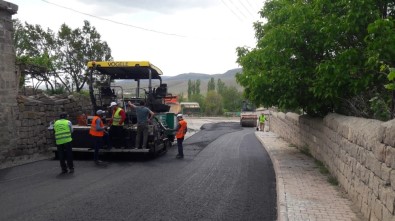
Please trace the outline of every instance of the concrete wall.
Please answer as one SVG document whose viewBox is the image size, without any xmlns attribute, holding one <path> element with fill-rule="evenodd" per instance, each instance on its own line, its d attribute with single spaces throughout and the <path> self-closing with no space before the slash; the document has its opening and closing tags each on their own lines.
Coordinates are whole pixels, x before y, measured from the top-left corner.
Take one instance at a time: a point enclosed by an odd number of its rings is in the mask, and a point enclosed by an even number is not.
<svg viewBox="0 0 395 221">
<path fill-rule="evenodd" d="M 336 177 L 340 184 L 347 192 L 351 199 L 364 215 L 370 220 L 395 220 L 394 212 L 395 188 L 395 120 L 384 122 L 375 120 L 344 116 L 336 114 L 330 114 L 323 118 L 311 118 L 291 113 L 286 114 L 279 112 L 274 112 L 270 118 L 270 130 L 276 133 L 299 148 L 308 148 L 313 156 L 324 163 L 330 171 L 332 175 Z"/>
</svg>

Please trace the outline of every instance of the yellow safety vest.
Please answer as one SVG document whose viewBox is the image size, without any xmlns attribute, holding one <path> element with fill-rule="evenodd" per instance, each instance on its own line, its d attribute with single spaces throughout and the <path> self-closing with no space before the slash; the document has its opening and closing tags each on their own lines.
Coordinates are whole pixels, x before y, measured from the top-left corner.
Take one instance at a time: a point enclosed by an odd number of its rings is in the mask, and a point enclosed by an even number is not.
<svg viewBox="0 0 395 221">
<path fill-rule="evenodd" d="M 56 144 L 59 145 L 70 142 L 72 141 L 71 132 L 69 125 L 69 121 L 65 119 L 59 119 L 61 120 L 57 120 L 54 125 L 55 135 Z"/>
<path fill-rule="evenodd" d="M 112 125 L 116 126 L 120 126 L 119 123 L 121 121 L 121 117 L 120 112 L 122 109 L 118 107 L 113 116 L 113 120 Z M 124 125 L 124 123 L 121 124 Z"/>
<path fill-rule="evenodd" d="M 259 118 L 260 123 L 264 123 L 265 121 L 265 116 L 263 115 L 262 114 Z"/>
</svg>

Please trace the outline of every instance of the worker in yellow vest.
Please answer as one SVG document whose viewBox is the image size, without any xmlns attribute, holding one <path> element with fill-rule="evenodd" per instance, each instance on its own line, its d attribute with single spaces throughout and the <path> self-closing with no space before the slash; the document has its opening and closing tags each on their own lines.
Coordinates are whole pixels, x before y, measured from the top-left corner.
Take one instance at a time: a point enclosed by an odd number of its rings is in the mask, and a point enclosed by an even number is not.
<svg viewBox="0 0 395 221">
<path fill-rule="evenodd" d="M 124 134 L 124 130 L 123 125 L 124 127 L 124 122 L 126 119 L 126 114 L 124 110 L 120 107 L 118 105 L 116 102 L 111 102 L 110 107 L 112 110 L 112 117 L 110 121 L 110 129 L 109 134 L 111 143 L 114 144 L 118 143 L 121 147 L 126 147 L 126 142 Z"/>
<path fill-rule="evenodd" d="M 67 113 L 61 113 L 60 115 L 60 119 L 55 121 L 54 125 L 55 139 L 57 147 L 58 159 L 59 157 L 60 165 L 62 170 L 61 174 L 70 173 L 74 173 L 74 168 L 72 150 L 71 144 L 72 140 L 72 134 L 73 130 L 72 123 L 68 120 L 67 119 Z M 65 161 L 67 161 L 67 165 L 66 163 Z"/>
<path fill-rule="evenodd" d="M 265 113 L 261 113 L 260 117 L 259 118 L 259 122 L 260 130 L 263 131 L 264 131 L 266 118 L 264 114 Z"/>
</svg>

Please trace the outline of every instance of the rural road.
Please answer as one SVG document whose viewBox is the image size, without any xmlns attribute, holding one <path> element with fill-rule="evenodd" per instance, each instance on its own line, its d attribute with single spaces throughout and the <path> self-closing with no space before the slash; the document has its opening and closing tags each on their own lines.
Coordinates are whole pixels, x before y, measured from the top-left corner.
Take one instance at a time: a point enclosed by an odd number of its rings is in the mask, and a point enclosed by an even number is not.
<svg viewBox="0 0 395 221">
<path fill-rule="evenodd" d="M 190 130 L 184 144 L 185 159 L 176 159 L 177 149 L 175 144 L 163 155 L 152 159 L 133 157 L 126 159 L 113 156 L 107 158 L 109 165 L 105 167 L 95 166 L 90 157 L 75 159 L 76 172 L 71 175 L 59 175 L 60 170 L 58 161 L 46 160 L 11 168 L 0 170 L 0 220 L 193 220 L 276 220 L 276 184 L 273 166 L 267 153 L 255 136 L 255 128 L 241 128 L 237 119 L 187 119 Z"/>
</svg>

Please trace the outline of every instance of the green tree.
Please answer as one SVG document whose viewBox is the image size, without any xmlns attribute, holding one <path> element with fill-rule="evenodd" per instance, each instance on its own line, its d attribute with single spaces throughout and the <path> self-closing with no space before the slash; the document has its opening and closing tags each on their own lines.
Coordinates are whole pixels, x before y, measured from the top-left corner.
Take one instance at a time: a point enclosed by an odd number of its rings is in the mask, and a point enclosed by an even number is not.
<svg viewBox="0 0 395 221">
<path fill-rule="evenodd" d="M 207 90 L 208 91 L 214 91 L 215 89 L 215 81 L 213 77 L 212 77 L 208 83 Z"/>
<path fill-rule="evenodd" d="M 232 86 L 228 87 L 225 87 L 225 88 L 222 94 L 221 94 L 223 102 L 223 107 L 226 112 L 236 112 L 241 110 L 242 103 L 243 99 L 243 95 L 242 92 L 238 91 L 236 87 Z"/>
<path fill-rule="evenodd" d="M 204 113 L 205 109 L 205 97 L 203 95 L 199 94 L 193 94 L 189 100 L 191 102 L 195 102 L 199 103 L 201 113 Z"/>
<path fill-rule="evenodd" d="M 188 81 L 188 87 L 187 91 L 188 95 L 188 99 L 190 99 L 193 93 L 192 92 L 192 82 L 190 78 Z"/>
<path fill-rule="evenodd" d="M 58 46 L 57 54 L 59 55 L 58 68 L 61 71 L 58 76 L 62 83 L 70 92 L 75 91 L 79 92 L 84 86 L 88 79 L 88 75 L 86 65 L 88 61 L 112 60 L 111 50 L 106 42 L 101 40 L 101 36 L 97 31 L 95 27 L 92 27 L 88 21 L 84 21 L 84 26 L 73 30 L 65 24 L 62 25 L 58 33 Z"/>
<path fill-rule="evenodd" d="M 178 97 L 178 102 L 182 102 L 186 101 L 184 97 L 184 95 L 185 94 L 181 93 L 177 95 Z"/>
<path fill-rule="evenodd" d="M 196 79 L 195 88 L 195 94 L 200 94 L 200 89 L 201 81 L 199 78 L 197 81 Z"/>
<path fill-rule="evenodd" d="M 54 61 L 57 58 L 55 52 L 56 45 L 54 33 L 49 28 L 47 31 L 43 30 L 41 26 L 37 25 L 33 25 L 26 23 L 22 24 L 19 20 L 13 20 L 14 28 L 14 32 L 13 39 L 15 47 L 16 57 L 16 63 L 21 73 L 19 86 L 24 86 L 26 80 L 30 79 L 34 90 L 36 91 L 41 84 L 44 83 L 49 87 L 51 91 L 54 91 L 56 86 L 53 81 L 55 72 Z"/>
<path fill-rule="evenodd" d="M 20 75 L 22 85 L 27 78 L 35 79 L 37 83 L 33 87 L 38 88 L 43 82 L 52 93 L 59 88 L 68 92 L 81 91 L 88 79 L 86 63 L 91 60 L 111 60 L 111 51 L 106 42 L 100 40 L 100 35 L 94 27 L 90 26 L 89 22 L 85 21 L 82 29 L 78 28 L 74 30 L 71 29 L 64 23 L 56 35 L 49 29 L 45 31 L 39 25 L 23 24 L 19 21 L 15 19 L 14 24 L 15 33 L 13 37 L 14 39 L 16 54 L 16 62 L 22 74 Z"/>
<path fill-rule="evenodd" d="M 217 93 L 213 90 L 211 90 L 207 92 L 207 95 L 205 99 L 205 106 L 204 113 L 208 116 L 215 116 L 222 115 L 223 113 L 222 96 Z"/>
<path fill-rule="evenodd" d="M 188 99 L 190 100 L 192 96 L 196 94 L 200 94 L 200 80 L 193 81 L 189 79 L 188 82 Z"/>
<path fill-rule="evenodd" d="M 217 85 L 216 89 L 217 87 L 217 91 L 222 97 L 224 92 L 226 88 L 226 87 L 225 83 L 220 79 L 217 79 Z"/>
<path fill-rule="evenodd" d="M 373 116 L 369 101 L 378 94 L 385 95 L 383 86 L 387 80 L 385 75 L 379 73 L 379 67 L 381 52 L 385 45 L 384 40 L 374 48 L 373 43 L 366 37 L 378 36 L 374 34 L 369 35 L 368 26 L 384 18 L 392 21 L 394 17 L 394 3 L 389 1 L 368 0 L 340 1 L 321 0 L 308 2 L 302 1 L 272 0 L 265 2 L 265 6 L 260 12 L 261 17 L 267 20 L 266 24 L 258 22 L 254 25 L 258 42 L 256 48 L 237 47 L 238 62 L 243 68 L 243 73 L 237 74 L 237 80 L 245 89 L 245 97 L 257 105 L 272 106 L 277 106 L 284 109 L 302 109 L 311 115 L 324 115 L 330 111 L 361 116 Z M 390 60 L 393 64 L 394 57 L 387 56 Z M 394 29 L 389 27 L 388 32 L 393 33 Z"/>
</svg>

